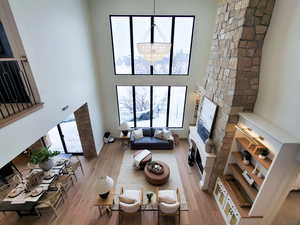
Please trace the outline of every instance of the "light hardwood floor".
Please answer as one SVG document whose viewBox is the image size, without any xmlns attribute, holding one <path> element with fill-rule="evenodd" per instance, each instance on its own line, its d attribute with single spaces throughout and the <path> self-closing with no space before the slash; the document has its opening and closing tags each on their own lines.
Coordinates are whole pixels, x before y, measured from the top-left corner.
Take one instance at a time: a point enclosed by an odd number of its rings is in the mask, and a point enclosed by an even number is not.
<svg viewBox="0 0 300 225">
<path fill-rule="evenodd" d="M 97 179 L 100 175 L 109 175 L 115 180 L 117 179 L 124 151 L 119 141 L 104 147 L 97 158 L 91 159 L 82 159 L 86 175 L 84 177 L 78 170 L 79 180 L 69 192 L 68 197 L 63 205 L 59 209 L 59 217 L 55 220 L 51 213 L 44 213 L 42 217 L 26 217 L 20 218 L 14 213 L 8 213 L 5 215 L 0 215 L 0 225 L 39 225 L 43 224 L 60 225 L 113 225 L 118 224 L 118 212 L 114 212 L 110 218 L 106 216 L 99 218 L 98 210 L 92 205 L 95 197 L 95 187 Z M 189 206 L 189 212 L 182 212 L 181 221 L 181 225 L 224 225 L 222 217 L 217 208 L 212 196 L 200 190 L 199 185 L 199 176 L 195 167 L 190 168 L 187 164 L 187 153 L 188 145 L 186 141 L 181 141 L 179 145 L 174 149 L 180 172 L 185 193 Z M 142 225 L 157 225 L 157 217 L 156 213 L 150 212 L 144 212 Z M 138 224 L 138 219 L 132 218 L 125 218 L 122 224 L 131 225 Z M 161 225 L 168 225 L 175 224 L 174 219 L 161 219 Z"/>
</svg>

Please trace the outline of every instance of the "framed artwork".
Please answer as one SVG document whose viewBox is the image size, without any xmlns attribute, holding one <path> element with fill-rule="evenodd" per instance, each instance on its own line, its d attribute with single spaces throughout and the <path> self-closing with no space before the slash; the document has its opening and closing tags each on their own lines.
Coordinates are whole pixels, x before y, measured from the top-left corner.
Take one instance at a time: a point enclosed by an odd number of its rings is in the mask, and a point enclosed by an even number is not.
<svg viewBox="0 0 300 225">
<path fill-rule="evenodd" d="M 209 138 L 211 134 L 212 128 L 214 124 L 215 119 L 217 110 L 217 105 L 206 97 L 204 97 L 202 103 L 201 109 L 197 125 L 197 129 L 198 133 L 203 141 L 204 142 Z"/>
</svg>

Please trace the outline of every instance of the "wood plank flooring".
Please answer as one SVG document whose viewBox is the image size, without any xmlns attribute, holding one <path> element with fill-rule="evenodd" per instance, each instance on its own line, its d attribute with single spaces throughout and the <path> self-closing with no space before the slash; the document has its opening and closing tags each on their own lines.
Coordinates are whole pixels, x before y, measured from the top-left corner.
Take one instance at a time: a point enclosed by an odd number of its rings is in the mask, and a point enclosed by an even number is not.
<svg viewBox="0 0 300 225">
<path fill-rule="evenodd" d="M 97 178 L 102 175 L 109 175 L 115 180 L 117 179 L 124 152 L 119 141 L 112 144 L 104 146 L 98 157 L 91 159 L 82 159 L 85 171 L 85 176 L 82 176 L 80 171 L 78 171 L 79 181 L 72 187 L 68 193 L 68 197 L 64 203 L 59 207 L 59 217 L 55 219 L 51 212 L 45 212 L 42 217 L 24 217 L 20 218 L 14 213 L 6 213 L 6 215 L 0 215 L 0 225 L 39 225 L 43 224 L 56 225 L 112 225 L 119 224 L 118 217 L 118 212 L 113 212 L 112 217 L 104 216 L 99 219 L 99 211 L 92 205 L 95 197 Z M 186 141 L 181 141 L 179 145 L 174 149 L 176 156 L 185 193 L 189 206 L 189 211 L 181 213 L 181 225 L 225 225 L 223 219 L 212 196 L 200 190 L 199 185 L 199 176 L 195 167 L 190 168 L 187 164 L 187 153 L 188 145 Z M 144 212 L 142 218 L 142 225 L 157 225 L 157 214 L 152 212 Z M 139 224 L 138 219 L 133 217 L 124 219 L 122 224 L 131 225 Z M 160 224 L 167 225 L 176 224 L 176 220 L 169 218 L 162 218 Z"/>
</svg>

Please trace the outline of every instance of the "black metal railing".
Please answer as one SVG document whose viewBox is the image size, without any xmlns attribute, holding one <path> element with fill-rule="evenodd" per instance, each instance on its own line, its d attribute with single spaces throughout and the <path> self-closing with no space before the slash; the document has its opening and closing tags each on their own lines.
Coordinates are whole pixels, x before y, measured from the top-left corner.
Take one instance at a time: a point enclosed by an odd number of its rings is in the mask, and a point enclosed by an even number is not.
<svg viewBox="0 0 300 225">
<path fill-rule="evenodd" d="M 0 58 L 0 119 L 5 119 L 13 115 L 23 111 L 37 104 L 37 102 L 28 72 L 26 70 L 26 65 L 27 61 L 26 58 Z"/>
</svg>

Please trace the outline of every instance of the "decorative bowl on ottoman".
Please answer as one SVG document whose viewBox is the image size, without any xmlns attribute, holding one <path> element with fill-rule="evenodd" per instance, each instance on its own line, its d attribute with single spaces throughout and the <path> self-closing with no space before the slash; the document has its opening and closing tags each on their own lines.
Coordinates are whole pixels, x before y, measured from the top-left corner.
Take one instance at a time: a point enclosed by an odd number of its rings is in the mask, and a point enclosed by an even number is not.
<svg viewBox="0 0 300 225">
<path fill-rule="evenodd" d="M 147 164 L 148 169 L 147 167 L 147 169 L 152 173 L 157 174 L 155 175 L 160 175 L 164 173 L 164 169 L 163 165 L 158 162 L 154 161 L 153 161 Z"/>
<path fill-rule="evenodd" d="M 168 182 L 170 174 L 170 170 L 169 166 L 165 163 L 160 161 L 156 161 L 156 163 L 160 165 L 162 167 L 161 169 L 162 173 L 160 174 L 153 173 L 151 170 L 152 167 L 147 165 L 146 167 L 145 165 L 144 171 L 145 177 L 148 182 L 149 183 L 153 185 L 162 185 Z"/>
</svg>

